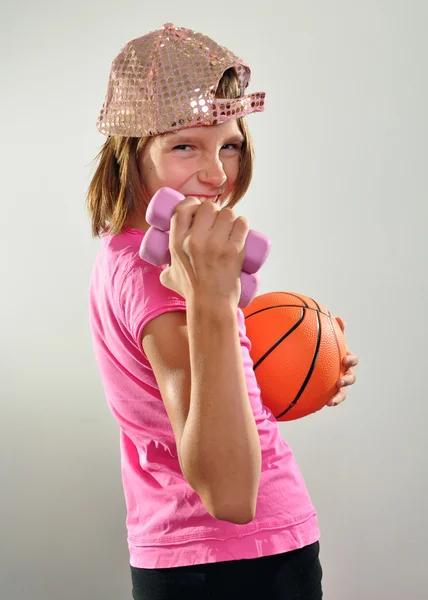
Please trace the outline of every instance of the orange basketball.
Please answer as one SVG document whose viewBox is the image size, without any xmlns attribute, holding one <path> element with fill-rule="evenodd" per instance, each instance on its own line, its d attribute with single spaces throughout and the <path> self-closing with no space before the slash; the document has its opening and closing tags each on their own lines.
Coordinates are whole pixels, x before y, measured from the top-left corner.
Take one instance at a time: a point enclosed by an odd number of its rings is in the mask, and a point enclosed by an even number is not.
<svg viewBox="0 0 428 600">
<path fill-rule="evenodd" d="M 344 373 L 343 360 L 347 352 L 344 336 L 338 323 L 331 313 L 316 301 L 303 295 L 289 292 L 273 292 L 258 296 L 243 310 L 247 333 L 252 345 L 251 356 L 263 403 L 270 409 L 277 420 L 282 421 L 294 420 L 311 414 L 321 409 L 338 391 L 337 382 Z"/>
</svg>

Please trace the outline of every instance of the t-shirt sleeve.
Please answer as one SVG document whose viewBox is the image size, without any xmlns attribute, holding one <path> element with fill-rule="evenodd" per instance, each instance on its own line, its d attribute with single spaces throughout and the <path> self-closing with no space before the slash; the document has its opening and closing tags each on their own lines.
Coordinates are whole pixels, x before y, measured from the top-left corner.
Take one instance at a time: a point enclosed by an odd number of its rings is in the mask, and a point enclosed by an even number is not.
<svg viewBox="0 0 428 600">
<path fill-rule="evenodd" d="M 124 324 L 137 346 L 145 356 L 141 343 L 142 331 L 149 321 L 163 313 L 180 310 L 186 310 L 186 303 L 183 297 L 162 285 L 159 279 L 163 267 L 156 267 L 139 259 L 131 262 L 130 266 L 124 273 L 119 288 L 118 297 L 119 307 Z"/>
</svg>

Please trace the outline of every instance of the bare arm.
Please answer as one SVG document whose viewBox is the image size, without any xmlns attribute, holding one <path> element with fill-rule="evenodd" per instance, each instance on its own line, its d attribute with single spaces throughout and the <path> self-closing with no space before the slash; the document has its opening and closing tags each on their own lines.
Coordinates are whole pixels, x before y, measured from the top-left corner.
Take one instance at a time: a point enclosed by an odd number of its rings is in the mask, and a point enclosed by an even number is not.
<svg viewBox="0 0 428 600">
<path fill-rule="evenodd" d="M 191 391 L 189 412 L 180 443 L 180 450 L 183 469 L 196 490 L 205 497 L 219 518 L 228 520 L 228 514 L 235 515 L 234 520 L 242 518 L 242 523 L 254 519 L 261 468 L 261 455 L 259 438 L 247 391 L 238 331 L 236 308 L 227 303 L 221 306 L 211 306 L 195 301 L 188 307 L 188 327 L 191 373 Z"/>
<path fill-rule="evenodd" d="M 151 363 L 175 434 L 180 464 L 184 475 L 191 486 L 200 496 L 208 512 L 216 518 L 237 523 L 247 523 L 254 518 L 261 467 L 261 456 L 259 438 L 247 393 L 237 326 L 236 309 L 227 304 L 212 306 L 195 301 L 188 306 L 187 313 L 177 312 L 163 314 L 150 322 L 144 330 L 143 347 Z"/>
</svg>

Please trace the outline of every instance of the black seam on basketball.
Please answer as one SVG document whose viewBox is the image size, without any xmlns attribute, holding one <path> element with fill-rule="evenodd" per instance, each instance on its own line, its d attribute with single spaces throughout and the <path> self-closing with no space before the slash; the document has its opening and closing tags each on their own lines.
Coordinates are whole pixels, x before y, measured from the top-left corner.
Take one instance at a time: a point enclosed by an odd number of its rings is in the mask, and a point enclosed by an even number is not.
<svg viewBox="0 0 428 600">
<path fill-rule="evenodd" d="M 309 309 L 308 305 L 305 300 L 301 298 L 296 294 L 289 292 L 282 292 L 285 294 L 289 296 L 294 297 L 298 299 L 303 303 L 304 307 L 308 307 Z M 246 318 L 253 315 L 251 314 L 257 314 L 257 312 L 260 312 L 268 309 L 259 309 L 261 310 L 254 312 L 256 313 L 252 313 L 246 317 Z M 294 306 L 292 305 L 277 305 L 280 306 Z M 301 307 L 300 304 L 299 307 Z M 267 308 L 272 308 L 270 307 L 269 307 Z"/>
<path fill-rule="evenodd" d="M 284 334 L 276 341 L 262 357 L 260 357 L 258 361 L 254 364 L 253 368 L 254 372 L 258 366 L 270 355 L 270 353 L 300 325 L 304 318 L 306 307 L 300 307 L 302 310 L 302 314 L 299 320 Z"/>
<path fill-rule="evenodd" d="M 321 322 L 319 314 L 319 311 L 315 311 L 318 325 L 318 330 L 317 343 L 313 359 L 306 377 L 299 391 L 294 399 L 286 409 L 281 413 L 274 418 L 278 419 L 288 412 L 296 404 L 303 393 L 311 377 L 315 367 L 317 361 L 321 340 Z"/>
<path fill-rule="evenodd" d="M 326 316 L 328 316 L 328 314 L 323 312 L 320 308 L 318 309 L 307 306 L 305 307 L 298 305 L 284 304 L 286 305 L 276 305 L 263 308 L 256 311 L 245 316 L 245 320 L 249 318 L 262 312 L 277 308 L 284 308 L 289 307 L 294 308 L 303 308 L 324 314 Z"/>
<path fill-rule="evenodd" d="M 341 356 L 340 352 L 340 348 L 335 329 L 332 322 L 332 318 L 334 318 L 329 311 L 329 315 L 328 315 L 333 332 L 334 338 L 335 340 L 338 353 L 339 361 L 339 370 L 338 379 L 340 378 L 341 372 L 341 365 L 340 356 Z"/>
<path fill-rule="evenodd" d="M 293 293 L 287 292 L 286 291 L 287 295 L 294 297 L 298 299 L 303 303 L 305 307 L 309 307 L 306 301 L 298 295 Z"/>
<path fill-rule="evenodd" d="M 322 312 L 320 307 L 318 303 L 312 298 L 310 298 L 314 303 L 317 307 L 317 309 L 321 312 Z M 323 314 L 325 314 L 324 312 Z"/>
</svg>

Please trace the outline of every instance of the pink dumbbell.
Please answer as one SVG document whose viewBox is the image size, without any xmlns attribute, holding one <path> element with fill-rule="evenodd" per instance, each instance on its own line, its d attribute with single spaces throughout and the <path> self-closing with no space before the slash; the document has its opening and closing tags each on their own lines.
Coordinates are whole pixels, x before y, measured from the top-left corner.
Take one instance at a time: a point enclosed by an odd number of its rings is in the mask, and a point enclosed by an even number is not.
<svg viewBox="0 0 428 600">
<path fill-rule="evenodd" d="M 185 198 L 182 194 L 170 188 L 160 188 L 153 197 L 147 209 L 146 220 L 150 226 L 143 239 L 140 249 L 139 254 L 142 259 L 150 263 L 158 266 L 170 263 L 169 239 L 170 221 L 174 212 L 176 205 Z M 253 230 L 249 230 L 245 245 L 245 255 L 241 275 L 241 296 L 239 304 L 241 308 L 246 307 L 256 294 L 259 281 L 259 277 L 256 273 L 265 262 L 269 253 L 271 242 L 266 236 Z"/>
</svg>

